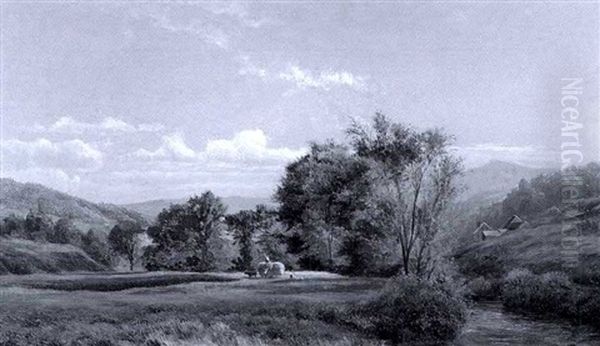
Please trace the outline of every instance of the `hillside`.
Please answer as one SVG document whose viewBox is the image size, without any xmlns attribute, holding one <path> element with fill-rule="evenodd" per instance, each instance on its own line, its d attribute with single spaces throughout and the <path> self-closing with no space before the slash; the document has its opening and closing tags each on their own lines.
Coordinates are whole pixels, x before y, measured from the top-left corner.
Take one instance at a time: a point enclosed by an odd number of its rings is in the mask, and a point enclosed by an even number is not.
<svg viewBox="0 0 600 346">
<path fill-rule="evenodd" d="M 483 166 L 467 170 L 460 180 L 460 183 L 465 187 L 465 191 L 461 195 L 460 200 L 464 202 L 474 201 L 479 203 L 484 202 L 496 202 L 504 198 L 506 194 L 516 187 L 521 179 L 530 179 L 540 174 L 552 171 L 551 169 L 535 168 L 523 166 L 517 164 L 501 161 L 493 160 Z"/>
<path fill-rule="evenodd" d="M 38 208 L 46 214 L 56 219 L 62 217 L 71 217 L 78 228 L 85 231 L 91 227 L 105 231 L 120 221 L 136 221 L 146 225 L 147 221 L 141 214 L 123 207 L 110 204 L 96 204 L 37 184 L 27 183 L 20 183 L 8 178 L 0 178 L 0 219 L 12 213 L 23 217 L 32 209 Z"/>
<path fill-rule="evenodd" d="M 154 220 L 159 213 L 165 208 L 167 208 L 172 204 L 179 204 L 187 202 L 187 198 L 183 198 L 181 199 L 163 199 L 147 201 L 137 203 L 122 205 L 125 209 L 134 211 L 144 216 L 148 220 Z M 235 213 L 241 210 L 254 209 L 257 205 L 262 204 L 269 206 L 275 206 L 275 203 L 268 198 L 231 196 L 233 197 L 225 197 L 221 198 L 223 202 L 227 207 L 227 213 Z"/>
<path fill-rule="evenodd" d="M 40 243 L 27 240 L 0 237 L 0 275 L 7 274 L 53 273 L 83 271 L 102 271 L 108 269 L 93 260 L 79 248 L 72 245 L 62 244 Z"/>
<path fill-rule="evenodd" d="M 580 232 L 578 237 L 579 245 L 576 249 L 576 256 L 566 255 L 563 240 L 566 239 L 562 227 L 563 223 L 556 223 L 548 224 L 510 231 L 499 237 L 476 242 L 457 251 L 455 257 L 461 265 L 473 266 L 478 262 L 483 263 L 484 259 L 492 258 L 499 263 L 508 271 L 518 268 L 526 268 L 536 272 L 563 271 L 565 262 L 574 258 L 579 262 L 578 268 L 600 268 L 600 249 L 598 241 L 599 232 L 598 228 L 599 218 L 595 217 L 580 221 L 589 227 L 580 227 Z M 592 227 L 595 223 L 596 227 Z M 569 234 L 577 234 L 573 232 Z"/>
</svg>

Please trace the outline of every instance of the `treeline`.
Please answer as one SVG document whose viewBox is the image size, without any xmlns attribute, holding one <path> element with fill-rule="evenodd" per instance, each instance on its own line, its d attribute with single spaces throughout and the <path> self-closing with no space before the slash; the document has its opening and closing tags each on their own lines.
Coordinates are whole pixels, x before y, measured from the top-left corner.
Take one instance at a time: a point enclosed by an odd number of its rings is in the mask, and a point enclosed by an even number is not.
<svg viewBox="0 0 600 346">
<path fill-rule="evenodd" d="M 444 214 L 449 202 L 457 192 L 455 181 L 461 170 L 460 162 L 447 151 L 451 138 L 439 130 L 419 131 L 393 122 L 378 113 L 370 126 L 354 124 L 347 131 L 350 141 L 348 145 L 332 142 L 312 143 L 309 153 L 288 165 L 275 195 L 280 207 L 276 210 L 268 210 L 264 207 L 228 215 L 220 199 L 209 192 L 191 199 L 183 205 L 174 205 L 160 213 L 154 225 L 147 230 L 152 242 L 143 253 L 144 262 L 148 270 L 187 270 L 204 271 L 213 269 L 219 258 L 214 252 L 228 235 L 238 249 L 233 264 L 234 269 L 246 270 L 265 255 L 294 268 L 335 271 L 358 275 L 397 273 L 400 269 L 404 274 L 431 275 L 439 258 L 439 252 L 435 250 L 437 233 L 445 226 Z"/>
<path fill-rule="evenodd" d="M 484 221 L 493 226 L 500 227 L 511 216 L 516 214 L 526 218 L 535 218 L 545 213 L 549 216 L 553 213 L 557 215 L 568 207 L 586 213 L 598 203 L 590 199 L 600 196 L 600 164 L 593 162 L 584 166 L 578 167 L 570 167 L 564 170 L 540 175 L 528 180 L 522 179 L 517 187 L 507 194 L 503 201 L 481 211 L 478 216 L 479 222 Z"/>
</svg>

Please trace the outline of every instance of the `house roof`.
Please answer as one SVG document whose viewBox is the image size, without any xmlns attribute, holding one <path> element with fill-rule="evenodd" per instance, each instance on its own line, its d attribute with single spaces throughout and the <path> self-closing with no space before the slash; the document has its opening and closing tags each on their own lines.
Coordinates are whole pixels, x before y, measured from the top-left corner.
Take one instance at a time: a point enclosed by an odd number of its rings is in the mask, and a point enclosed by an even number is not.
<svg viewBox="0 0 600 346">
<path fill-rule="evenodd" d="M 475 230 L 473 233 L 476 233 L 486 231 L 493 230 L 486 222 L 482 222 Z"/>
<path fill-rule="evenodd" d="M 515 230 L 515 229 L 519 228 L 524 221 L 518 216 L 516 215 L 514 215 L 505 223 L 504 228 L 511 230 Z"/>
<path fill-rule="evenodd" d="M 501 232 L 501 230 L 487 230 L 482 232 L 484 236 L 484 237 L 488 238 L 489 237 L 498 237 L 500 236 L 505 232 Z"/>
</svg>

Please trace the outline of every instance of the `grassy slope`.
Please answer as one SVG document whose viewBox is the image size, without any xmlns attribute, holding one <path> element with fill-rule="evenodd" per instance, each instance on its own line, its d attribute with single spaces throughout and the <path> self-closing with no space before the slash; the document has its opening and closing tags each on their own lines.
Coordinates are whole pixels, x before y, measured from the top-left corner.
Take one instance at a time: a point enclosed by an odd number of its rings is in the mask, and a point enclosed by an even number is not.
<svg viewBox="0 0 600 346">
<path fill-rule="evenodd" d="M 61 217 L 70 217 L 81 231 L 86 231 L 91 228 L 107 231 L 115 224 L 120 221 L 135 221 L 145 225 L 148 221 L 139 213 L 114 204 L 94 203 L 54 190 L 38 184 L 17 182 L 7 178 L 0 178 L 0 219 L 13 213 L 19 216 L 25 216 L 30 210 L 39 208 L 53 219 L 57 219 Z"/>
<path fill-rule="evenodd" d="M 17 345 L 37 344 L 41 342 L 61 344 L 180 345 L 377 345 L 382 343 L 345 327 L 327 322 L 319 313 L 323 308 L 341 308 L 352 305 L 373 295 L 383 284 L 383 280 L 312 276 L 298 273 L 295 280 L 244 280 L 233 282 L 197 282 L 164 287 L 138 288 L 114 292 L 75 291 L 71 292 L 22 288 L 25 282 L 32 279 L 39 281 L 52 280 L 51 276 L 29 278 L 25 277 L 0 278 L 0 344 L 11 342 Z M 81 275 L 80 280 L 87 280 Z"/>
<path fill-rule="evenodd" d="M 568 259 L 563 252 L 562 240 L 566 238 L 562 231 L 562 224 L 554 224 L 544 225 L 531 229 L 516 230 L 494 239 L 478 242 L 458 251 L 457 258 L 462 261 L 476 260 L 476 256 L 492 255 L 498 257 L 504 264 L 507 270 L 518 268 L 527 268 L 535 272 L 564 271 L 563 265 Z M 580 267 L 600 267 L 600 245 L 597 234 L 582 234 L 579 238 L 578 258 Z"/>
<path fill-rule="evenodd" d="M 61 272 L 86 271 L 100 271 L 107 269 L 93 260 L 79 248 L 71 245 L 63 244 L 39 243 L 26 240 L 0 237 L 0 275 L 5 274 L 22 274 L 48 272 L 52 273 Z"/>
</svg>

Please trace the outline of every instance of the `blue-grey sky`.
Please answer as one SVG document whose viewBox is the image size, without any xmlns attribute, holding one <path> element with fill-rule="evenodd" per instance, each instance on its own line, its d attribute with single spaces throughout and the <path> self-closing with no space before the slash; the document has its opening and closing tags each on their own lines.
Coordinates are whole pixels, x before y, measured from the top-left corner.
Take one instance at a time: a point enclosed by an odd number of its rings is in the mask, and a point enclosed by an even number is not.
<svg viewBox="0 0 600 346">
<path fill-rule="evenodd" d="M 599 8 L 596 2 L 434 2 L 378 3 L 366 2 L 156 3 L 82 2 L 76 3 L 2 2 L 2 76 L 2 176 L 37 182 L 95 201 L 122 202 L 181 197 L 211 189 L 221 195 L 270 196 L 286 163 L 302 154 L 310 140 L 344 139 L 344 130 L 352 120 L 367 121 L 377 110 L 420 129 L 441 126 L 456 137 L 455 149 L 469 168 L 497 159 L 535 166 L 558 166 L 561 140 L 561 78 L 583 78 L 580 100 L 581 148 L 587 160 L 598 160 L 598 122 Z"/>
</svg>

